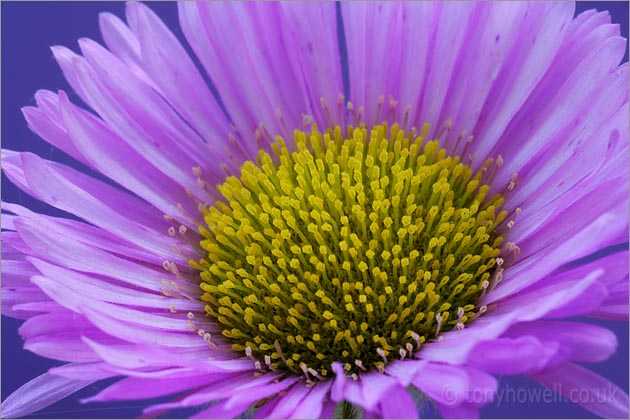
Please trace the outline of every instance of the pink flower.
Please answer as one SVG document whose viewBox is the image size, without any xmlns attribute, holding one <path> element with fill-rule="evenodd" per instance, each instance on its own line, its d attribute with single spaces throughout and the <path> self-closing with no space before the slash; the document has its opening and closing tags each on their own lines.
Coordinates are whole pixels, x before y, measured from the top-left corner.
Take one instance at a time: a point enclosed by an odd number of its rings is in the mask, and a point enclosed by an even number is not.
<svg viewBox="0 0 630 420">
<path fill-rule="evenodd" d="M 4 417 L 25 416 L 104 378 L 123 378 L 86 401 L 139 400 L 172 395 L 171 402 L 146 407 L 143 414 L 152 417 L 179 407 L 201 406 L 198 417 L 235 417 L 254 405 L 258 417 L 331 417 L 336 406 L 361 410 L 366 417 L 417 417 L 417 392 L 436 402 L 443 417 L 473 417 L 497 393 L 496 375 L 525 374 L 602 417 L 628 417 L 628 396 L 623 390 L 578 363 L 603 361 L 616 351 L 616 336 L 606 329 L 586 322 L 588 317 L 628 321 L 628 251 L 575 262 L 628 237 L 628 65 L 619 66 L 627 45 L 605 13 L 585 12 L 574 19 L 572 3 L 184 3 L 179 4 L 180 23 L 187 40 L 219 94 L 215 97 L 183 46 L 146 5 L 128 3 L 126 24 L 106 12 L 99 20 L 106 48 L 87 38 L 79 41 L 82 56 L 57 45 L 52 51 L 71 87 L 93 112 L 76 107 L 65 92 L 37 91 L 37 106 L 23 108 L 28 125 L 42 138 L 117 185 L 110 185 L 78 170 L 28 153 L 3 150 L 3 172 L 23 191 L 82 220 L 39 215 L 19 205 L 3 202 L 2 314 L 25 320 L 20 330 L 26 348 L 42 356 L 66 362 L 24 385 L 2 403 Z M 580 321 L 560 320 L 579 315 Z"/>
</svg>

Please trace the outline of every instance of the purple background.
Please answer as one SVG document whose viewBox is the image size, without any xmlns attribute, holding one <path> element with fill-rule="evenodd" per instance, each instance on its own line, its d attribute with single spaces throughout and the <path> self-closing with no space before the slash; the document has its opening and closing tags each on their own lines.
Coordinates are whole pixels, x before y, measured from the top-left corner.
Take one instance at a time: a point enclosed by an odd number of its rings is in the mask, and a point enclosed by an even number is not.
<svg viewBox="0 0 630 420">
<path fill-rule="evenodd" d="M 78 166 L 71 159 L 39 138 L 28 129 L 20 111 L 21 106 L 34 104 L 34 92 L 38 89 L 65 90 L 75 102 L 82 103 L 71 91 L 57 66 L 49 49 L 50 45 L 65 45 L 78 52 L 77 38 L 86 37 L 101 41 L 98 29 L 98 12 L 108 11 L 124 18 L 124 2 L 39 2 L 35 3 L 3 2 L 2 6 L 2 115 L 2 147 L 14 150 L 29 150 L 46 158 Z M 555 417 L 576 418 L 593 417 L 590 413 L 561 398 L 554 398 L 553 403 L 520 399 L 525 391 L 533 394 L 542 391 L 543 387 L 525 377 L 504 377 L 500 379 L 504 399 L 511 396 L 510 401 L 492 404 L 481 410 L 482 417 Z M 2 400 L 21 385 L 48 369 L 62 363 L 42 358 L 22 349 L 22 342 L 17 333 L 20 321 L 2 316 L 2 370 L 1 374 Z M 30 417 L 86 418 L 137 417 L 146 403 L 132 402 L 81 405 L 78 400 L 94 394 L 112 381 L 102 381 Z M 609 379 L 628 392 L 628 323 L 597 322 L 615 331 L 619 340 L 618 352 L 606 362 L 589 366 Z M 610 11 L 613 22 L 620 24 L 622 35 L 628 38 L 628 2 L 581 2 L 577 4 L 577 13 L 593 8 Z M 51 214 L 62 214 L 54 209 L 36 201 L 19 191 L 2 176 L 2 199 L 24 205 L 36 211 Z M 158 2 L 150 5 L 179 38 L 183 38 L 177 19 L 175 4 Z M 422 412 L 424 416 L 435 417 L 438 411 L 427 405 Z M 187 415 L 184 411 L 172 413 L 176 416 Z"/>
</svg>

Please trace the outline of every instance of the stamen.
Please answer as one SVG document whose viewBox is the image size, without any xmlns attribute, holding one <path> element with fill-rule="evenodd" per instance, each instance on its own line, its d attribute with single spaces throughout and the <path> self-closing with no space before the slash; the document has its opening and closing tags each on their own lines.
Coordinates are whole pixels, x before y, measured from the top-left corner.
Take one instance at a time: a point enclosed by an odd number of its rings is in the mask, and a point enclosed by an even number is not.
<svg viewBox="0 0 630 420">
<path fill-rule="evenodd" d="M 457 309 L 458 319 L 456 325 L 456 329 L 460 330 L 465 328 L 465 323 L 464 325 L 463 318 L 465 313 L 464 308 L 460 307 Z M 488 285 L 488 281 L 485 281 L 484 294 Z"/>
<path fill-rule="evenodd" d="M 380 115 L 385 99 L 384 95 L 381 95 L 377 100 L 377 105 L 375 113 L 374 124 L 375 125 L 379 123 L 380 121 Z"/>
<path fill-rule="evenodd" d="M 301 364 L 300 362 L 300 367 L 304 375 L 307 380 L 310 380 L 309 374 L 309 370 L 307 366 L 303 361 Z"/>
<path fill-rule="evenodd" d="M 517 182 L 518 174 L 516 173 L 514 173 L 511 177 L 510 181 L 507 187 L 508 192 L 509 191 L 512 191 L 515 187 Z"/>
<path fill-rule="evenodd" d="M 309 373 L 319 380 L 324 380 L 327 378 L 325 378 L 318 373 L 315 369 L 309 367 L 308 369 L 307 369 Z"/>
<path fill-rule="evenodd" d="M 387 358 L 385 352 L 382 348 L 377 348 L 376 351 L 378 355 L 382 358 L 384 363 L 387 363 Z"/>
<path fill-rule="evenodd" d="M 490 286 L 490 282 L 486 280 L 485 279 L 482 283 L 482 292 L 480 296 L 480 300 L 482 300 L 486 293 L 489 286 Z M 458 313 L 459 315 L 459 312 Z"/>
<path fill-rule="evenodd" d="M 416 342 L 416 350 L 419 350 L 421 346 L 421 343 L 419 334 L 412 332 L 411 335 L 412 339 Z"/>
<path fill-rule="evenodd" d="M 413 354 L 413 345 L 410 343 L 406 343 L 406 345 L 405 346 L 409 357 L 411 357 Z"/>
<path fill-rule="evenodd" d="M 407 105 L 405 108 L 405 110 L 403 118 L 403 122 L 402 126 L 404 130 L 407 130 L 408 128 L 409 120 L 411 109 L 411 105 Z"/>
<path fill-rule="evenodd" d="M 278 371 L 273 365 L 271 361 L 271 357 L 269 355 L 265 355 L 264 357 L 265 363 L 269 368 L 271 371 L 276 372 Z"/>
<path fill-rule="evenodd" d="M 363 371 L 367 371 L 367 370 L 363 364 L 361 360 L 357 359 L 355 361 L 355 365 L 361 369 Z"/>
<path fill-rule="evenodd" d="M 439 336 L 439 334 L 443 319 L 441 313 L 440 315 L 439 313 L 435 315 L 435 317 L 437 324 L 435 335 L 435 337 Z"/>
</svg>

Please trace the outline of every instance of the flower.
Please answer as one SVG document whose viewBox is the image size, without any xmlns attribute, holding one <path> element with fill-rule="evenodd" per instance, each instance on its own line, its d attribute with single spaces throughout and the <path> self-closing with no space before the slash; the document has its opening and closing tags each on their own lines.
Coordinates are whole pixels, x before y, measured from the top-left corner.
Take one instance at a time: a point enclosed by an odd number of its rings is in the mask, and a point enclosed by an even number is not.
<svg viewBox="0 0 630 420">
<path fill-rule="evenodd" d="M 186 3 L 179 4 L 180 22 L 187 40 L 219 93 L 216 99 L 190 56 L 163 23 L 142 3 L 127 4 L 128 26 L 110 14 L 101 15 L 101 28 L 107 49 L 88 39 L 79 40 L 82 57 L 61 46 L 52 50 L 73 90 L 95 113 L 74 106 L 65 92 L 38 91 L 35 106 L 23 109 L 29 125 L 40 136 L 116 185 L 29 153 L 3 151 L 3 171 L 21 190 L 81 220 L 40 215 L 16 204 L 3 203 L 3 314 L 26 320 L 20 330 L 28 350 L 66 363 L 24 385 L 2 404 L 4 417 L 25 416 L 104 378 L 124 377 L 87 401 L 143 399 L 173 395 L 171 402 L 148 406 L 143 413 L 151 417 L 179 407 L 203 406 L 198 417 L 234 417 L 254 406 L 258 417 L 331 417 L 336 405 L 371 416 L 416 417 L 417 391 L 436 402 L 443 417 L 471 417 L 497 393 L 496 375 L 523 373 L 603 417 L 628 417 L 628 394 L 578 363 L 604 361 L 616 348 L 616 337 L 604 328 L 585 322 L 585 317 L 628 320 L 627 251 L 584 260 L 592 253 L 623 241 L 627 232 L 628 67 L 619 65 L 627 45 L 604 13 L 586 12 L 573 19 L 573 4 L 481 3 L 307 3 Z M 337 15 L 342 17 L 344 38 L 338 39 Z M 581 315 L 580 322 L 558 319 Z"/>
</svg>

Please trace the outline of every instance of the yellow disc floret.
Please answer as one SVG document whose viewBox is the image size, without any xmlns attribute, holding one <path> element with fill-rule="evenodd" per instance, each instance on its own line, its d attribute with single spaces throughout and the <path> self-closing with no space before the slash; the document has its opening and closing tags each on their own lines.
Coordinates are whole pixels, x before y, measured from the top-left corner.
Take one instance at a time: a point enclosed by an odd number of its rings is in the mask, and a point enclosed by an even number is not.
<svg viewBox="0 0 630 420">
<path fill-rule="evenodd" d="M 463 327 L 474 314 L 475 305 L 494 270 L 502 238 L 493 231 L 507 214 L 499 211 L 504 199 L 499 195 L 488 198 L 489 185 L 481 185 L 481 173 L 476 174 L 456 156 L 451 156 L 434 141 L 423 141 L 427 126 L 420 135 L 404 132 L 396 126 L 379 125 L 368 131 L 365 127 L 349 128 L 345 136 L 339 126 L 329 132 L 295 133 L 294 152 L 279 137 L 274 147 L 277 157 L 261 152 L 256 162 L 245 162 L 240 177 L 229 177 L 219 190 L 225 199 L 204 211 L 206 226 L 200 228 L 205 239 L 200 243 L 208 255 L 194 266 L 201 270 L 201 286 L 208 315 L 220 324 L 233 349 L 245 353 L 264 369 L 294 371 L 318 378 L 330 376 L 330 363 L 340 360 L 349 372 L 382 368 L 389 358 L 411 357 L 423 342 L 433 339 L 441 332 Z"/>
</svg>

